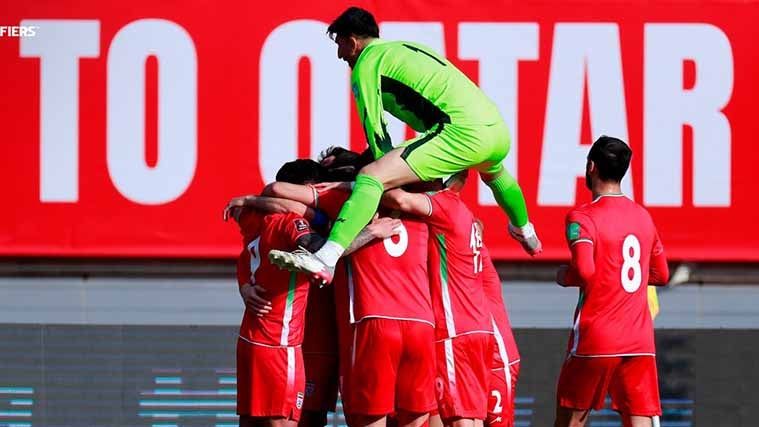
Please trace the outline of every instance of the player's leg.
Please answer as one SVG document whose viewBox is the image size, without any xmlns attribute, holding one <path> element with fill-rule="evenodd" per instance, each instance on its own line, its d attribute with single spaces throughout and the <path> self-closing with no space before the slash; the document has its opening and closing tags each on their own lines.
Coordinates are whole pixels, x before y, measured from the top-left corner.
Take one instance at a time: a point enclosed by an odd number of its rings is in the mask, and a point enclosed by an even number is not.
<svg viewBox="0 0 759 427">
<path fill-rule="evenodd" d="M 297 427 L 298 421 L 289 418 L 283 417 L 265 417 L 267 418 L 262 418 L 259 424 L 260 427 Z"/>
<path fill-rule="evenodd" d="M 475 427 L 475 420 L 484 420 L 487 415 L 488 391 L 488 382 L 493 352 L 491 335 L 486 334 L 468 334 L 436 343 L 437 367 L 438 406 L 444 424 L 459 427 Z"/>
<path fill-rule="evenodd" d="M 570 356 L 565 361 L 560 373 L 557 389 L 557 405 L 554 427 L 580 427 L 584 425 L 592 408 L 598 410 L 603 407 L 605 396 L 607 395 L 614 371 L 622 359 L 617 357 L 584 358 Z"/>
<path fill-rule="evenodd" d="M 350 409 L 351 427 L 384 427 L 386 423 L 386 417 L 395 411 L 395 391 L 398 372 L 397 368 L 401 355 L 401 331 L 397 320 L 377 318 L 364 319 L 355 325 L 354 334 L 354 348 L 351 357 L 349 371 L 347 375 L 350 393 Z"/>
<path fill-rule="evenodd" d="M 397 418 L 399 427 L 420 427 L 427 424 L 429 417 L 429 413 L 437 407 L 434 391 L 435 383 L 435 328 L 430 324 L 413 321 L 398 321 L 402 329 L 403 342 L 403 348 L 398 371 L 396 387 L 396 404 Z"/>
<path fill-rule="evenodd" d="M 554 427 L 584 427 L 590 413 L 590 410 L 580 410 L 559 406 L 557 406 Z"/>
<path fill-rule="evenodd" d="M 404 149 L 396 148 L 363 168 L 357 176 L 352 194 L 343 206 L 331 230 L 328 243 L 316 255 L 329 266 L 334 266 L 344 250 L 348 247 L 365 225 L 369 223 L 378 206 L 383 193 L 387 189 L 395 188 L 402 185 L 419 181 L 419 179 L 401 156 Z"/>
<path fill-rule="evenodd" d="M 443 427 L 444 425 L 441 417 L 438 411 L 434 411 L 430 414 L 429 419 L 429 427 Z"/>
<path fill-rule="evenodd" d="M 240 415 L 239 418 L 239 424 L 238 422 L 239 427 L 257 427 L 256 421 L 255 418 L 245 415 Z"/>
<path fill-rule="evenodd" d="M 399 410 L 396 415 L 397 423 L 398 427 L 422 427 L 426 425 L 429 420 L 429 413 L 420 413 L 410 412 Z"/>
<path fill-rule="evenodd" d="M 619 412 L 625 424 L 632 427 L 652 427 L 652 417 L 661 415 L 661 408 L 658 387 L 658 375 L 654 356 L 633 356 L 631 357 L 624 357 L 611 381 L 609 390 L 612 402 L 612 409 Z"/>
</svg>

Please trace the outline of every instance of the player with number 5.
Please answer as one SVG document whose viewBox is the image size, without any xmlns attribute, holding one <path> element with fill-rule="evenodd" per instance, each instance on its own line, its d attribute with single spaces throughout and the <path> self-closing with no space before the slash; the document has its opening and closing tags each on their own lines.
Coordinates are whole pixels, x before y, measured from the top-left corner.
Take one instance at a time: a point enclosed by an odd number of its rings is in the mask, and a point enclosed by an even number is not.
<svg viewBox="0 0 759 427">
<path fill-rule="evenodd" d="M 661 415 L 655 354 L 654 331 L 647 298 L 647 285 L 666 285 L 669 273 L 663 247 L 649 212 L 621 193 L 620 182 L 628 169 L 632 153 L 627 144 L 617 138 L 602 136 L 591 146 L 586 165 L 586 187 L 592 191 L 593 201 L 573 209 L 566 215 L 566 238 L 571 251 L 571 265 L 560 268 L 557 274 L 557 283 L 563 286 L 576 286 L 581 288 L 568 347 L 568 354 L 561 371 L 557 388 L 557 409 L 555 426 L 584 426 L 591 409 L 600 410 L 608 393 L 611 397 L 612 408 L 620 413 L 625 426 L 650 427 L 653 417 Z"/>
</svg>

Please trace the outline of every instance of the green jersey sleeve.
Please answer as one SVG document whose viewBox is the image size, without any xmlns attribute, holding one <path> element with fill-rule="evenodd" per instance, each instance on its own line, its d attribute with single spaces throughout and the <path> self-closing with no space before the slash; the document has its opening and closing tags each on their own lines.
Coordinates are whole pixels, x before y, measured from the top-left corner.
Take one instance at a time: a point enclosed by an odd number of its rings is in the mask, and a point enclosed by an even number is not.
<svg viewBox="0 0 759 427">
<path fill-rule="evenodd" d="M 393 148 L 390 136 L 388 132 L 384 112 L 383 100 L 381 92 L 379 62 L 377 57 L 371 56 L 363 60 L 360 68 L 356 67 L 352 75 L 351 87 L 355 99 L 360 120 L 364 129 L 368 145 L 375 159 L 379 158 Z"/>
</svg>

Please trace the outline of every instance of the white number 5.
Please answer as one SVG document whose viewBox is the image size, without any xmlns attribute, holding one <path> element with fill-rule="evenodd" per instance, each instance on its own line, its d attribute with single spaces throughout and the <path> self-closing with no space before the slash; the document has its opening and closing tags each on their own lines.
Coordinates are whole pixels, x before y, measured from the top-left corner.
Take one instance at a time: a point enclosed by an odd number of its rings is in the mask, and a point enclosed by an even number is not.
<svg viewBox="0 0 759 427">
<path fill-rule="evenodd" d="M 389 255 L 396 258 L 401 256 L 406 250 L 408 246 L 408 233 L 404 225 L 401 224 L 398 235 L 399 240 L 396 244 L 392 239 L 392 237 L 388 237 L 383 240 L 384 247 Z"/>
<path fill-rule="evenodd" d="M 641 253 L 639 241 L 635 235 L 630 234 L 625 237 L 623 245 L 622 252 L 624 262 L 623 263 L 621 273 L 621 280 L 623 288 L 629 293 L 633 293 L 640 287 L 642 278 L 640 260 Z M 632 277 L 630 277 L 630 270 L 632 270 Z"/>
</svg>

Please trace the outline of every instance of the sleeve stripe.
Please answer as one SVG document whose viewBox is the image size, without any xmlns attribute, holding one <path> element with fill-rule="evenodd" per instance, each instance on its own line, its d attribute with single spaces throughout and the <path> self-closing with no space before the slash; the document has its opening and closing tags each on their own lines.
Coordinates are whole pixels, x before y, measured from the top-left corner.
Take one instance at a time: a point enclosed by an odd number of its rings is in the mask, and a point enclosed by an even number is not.
<svg viewBox="0 0 759 427">
<path fill-rule="evenodd" d="M 595 243 L 591 240 L 582 238 L 584 239 L 579 239 L 575 240 L 570 243 L 570 247 L 574 246 L 576 244 L 581 242 L 590 243 L 591 245 Z"/>
</svg>

